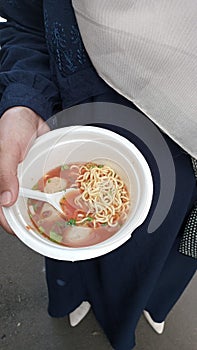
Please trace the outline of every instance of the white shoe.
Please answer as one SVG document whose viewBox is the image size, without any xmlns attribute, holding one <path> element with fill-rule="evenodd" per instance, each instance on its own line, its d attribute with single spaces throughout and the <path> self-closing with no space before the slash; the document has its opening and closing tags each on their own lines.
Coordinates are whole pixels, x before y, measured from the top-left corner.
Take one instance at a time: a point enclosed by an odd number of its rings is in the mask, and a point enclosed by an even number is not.
<svg viewBox="0 0 197 350">
<path fill-rule="evenodd" d="M 161 334 L 162 334 L 164 329 L 165 323 L 164 321 L 160 323 L 156 322 L 154 322 L 149 313 L 145 310 L 144 309 L 143 313 L 146 319 L 150 325 L 154 330 L 156 333 Z"/>
<path fill-rule="evenodd" d="M 74 311 L 69 314 L 69 318 L 70 324 L 73 328 L 74 327 L 79 324 L 82 320 L 87 314 L 89 311 L 91 307 L 91 305 L 86 301 L 85 301 L 81 303 L 79 307 L 74 310 Z"/>
</svg>

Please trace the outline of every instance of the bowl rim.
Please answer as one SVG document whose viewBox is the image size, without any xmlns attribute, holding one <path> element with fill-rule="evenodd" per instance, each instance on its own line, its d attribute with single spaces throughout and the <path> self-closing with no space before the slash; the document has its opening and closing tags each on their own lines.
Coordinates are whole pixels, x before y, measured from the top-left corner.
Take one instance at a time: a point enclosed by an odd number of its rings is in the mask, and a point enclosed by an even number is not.
<svg viewBox="0 0 197 350">
<path fill-rule="evenodd" d="M 17 212 L 17 201 L 12 207 L 3 207 L 3 213 L 10 226 L 20 240 L 30 248 L 42 255 L 59 260 L 73 261 L 86 260 L 100 256 L 110 252 L 117 248 L 127 241 L 131 236 L 133 231 L 143 223 L 147 216 L 151 206 L 153 195 L 153 183 L 152 174 L 148 163 L 141 151 L 130 141 L 123 136 L 116 133 L 116 132 L 106 129 L 94 126 L 75 125 L 52 130 L 36 139 L 26 156 L 27 157 L 31 151 L 52 138 L 58 136 L 65 134 L 65 132 L 76 131 L 80 131 L 81 127 L 83 131 L 91 131 L 96 132 L 102 135 L 110 136 L 116 140 L 124 144 L 128 148 L 137 154 L 137 158 L 140 162 L 145 173 L 147 196 L 143 214 L 139 220 L 135 224 L 130 232 L 126 234 L 121 234 L 122 229 L 118 230 L 119 235 L 115 235 L 102 242 L 94 245 L 82 247 L 68 247 L 59 245 L 41 237 L 32 230 L 28 228 L 27 230 L 27 225 L 19 212 L 18 214 L 24 222 L 24 226 L 20 225 L 14 214 L 14 207 Z M 124 231 L 129 225 L 129 221 L 124 224 Z M 23 161 L 19 166 L 23 166 Z M 27 236 L 27 231 L 31 234 Z M 37 238 L 33 237 L 36 234 Z"/>
</svg>

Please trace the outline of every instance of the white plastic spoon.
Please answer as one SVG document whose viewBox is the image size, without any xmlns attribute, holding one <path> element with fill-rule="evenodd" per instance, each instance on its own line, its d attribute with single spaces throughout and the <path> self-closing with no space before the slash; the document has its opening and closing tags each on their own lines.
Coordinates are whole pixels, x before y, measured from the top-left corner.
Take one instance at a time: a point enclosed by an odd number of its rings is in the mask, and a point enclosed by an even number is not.
<svg viewBox="0 0 197 350">
<path fill-rule="evenodd" d="M 42 201 L 47 202 L 50 204 L 57 210 L 62 214 L 64 214 L 64 213 L 61 207 L 60 202 L 61 199 L 66 196 L 67 193 L 71 191 L 75 191 L 77 189 L 71 188 L 67 189 L 63 191 L 52 193 L 47 193 L 35 190 L 33 190 L 26 188 L 20 187 L 19 190 L 19 196 L 25 197 L 27 198 L 36 199 Z"/>
</svg>

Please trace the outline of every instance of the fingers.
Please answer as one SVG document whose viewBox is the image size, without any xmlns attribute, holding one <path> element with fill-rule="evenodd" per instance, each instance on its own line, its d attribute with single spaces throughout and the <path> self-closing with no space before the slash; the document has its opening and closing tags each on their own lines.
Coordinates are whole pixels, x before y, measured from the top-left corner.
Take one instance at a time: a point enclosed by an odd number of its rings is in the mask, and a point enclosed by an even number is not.
<svg viewBox="0 0 197 350">
<path fill-rule="evenodd" d="M 14 107 L 6 111 L 0 119 L 0 207 L 4 206 L 8 207 L 14 204 L 17 198 L 19 183 L 18 185 L 17 171 L 18 165 L 24 158 L 36 137 L 41 135 L 49 131 L 49 128 L 45 122 L 34 112 L 30 108 L 20 107 Z M 12 233 L 12 231 L 5 219 L 2 211 L 0 208 L 0 223 L 7 232 Z"/>
<path fill-rule="evenodd" d="M 8 206 L 12 205 L 16 201 L 18 192 L 18 186 L 17 171 L 18 161 L 17 148 L 13 149 L 13 146 L 11 147 L 7 145 L 2 141 L 0 141 L 0 206 Z M 9 233 L 14 234 L 7 222 L 2 211 L 2 208 L 0 208 L 0 225 Z"/>
<path fill-rule="evenodd" d="M 17 171 L 18 165 L 24 158 L 26 153 L 37 136 L 39 124 L 43 123 L 42 119 L 30 109 L 23 107 L 17 107 L 9 109 L 5 112 L 1 118 L 0 123 L 0 206 L 8 206 L 12 205 L 16 201 L 18 193 L 18 186 Z"/>
<path fill-rule="evenodd" d="M 11 205 L 16 201 L 18 192 L 18 188 L 17 169 L 19 161 L 20 153 L 20 152 L 18 148 L 14 143 L 12 145 L 9 141 L 8 144 L 5 140 L 1 140 L 0 143 L 0 205 L 3 206 L 7 206 Z"/>
<path fill-rule="evenodd" d="M 40 118 L 38 127 L 37 132 L 37 136 L 40 136 L 50 131 L 50 129 L 46 122 L 45 122 L 41 119 Z"/>
<path fill-rule="evenodd" d="M 35 114 L 34 118 L 31 112 L 27 111 L 27 109 L 14 108 L 5 112 L 0 121 L 0 206 L 4 206 L 8 207 L 14 204 L 17 198 L 18 194 L 18 184 L 17 171 L 18 165 L 23 159 L 29 144 L 29 140 L 34 137 L 36 139 L 36 134 L 38 123 L 39 117 Z M 12 232 L 4 217 L 2 210 L 0 212 L 0 223 L 4 229 L 10 233 Z"/>
<path fill-rule="evenodd" d="M 0 208 L 0 220 L 1 226 L 2 226 L 4 230 L 13 235 L 15 235 L 14 233 L 8 224 L 6 220 L 2 211 L 2 208 Z"/>
</svg>

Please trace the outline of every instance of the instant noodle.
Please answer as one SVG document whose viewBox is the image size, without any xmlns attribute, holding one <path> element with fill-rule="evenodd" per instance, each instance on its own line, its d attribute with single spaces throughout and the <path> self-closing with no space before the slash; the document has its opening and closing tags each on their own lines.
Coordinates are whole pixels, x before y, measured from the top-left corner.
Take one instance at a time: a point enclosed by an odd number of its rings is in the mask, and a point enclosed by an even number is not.
<svg viewBox="0 0 197 350">
<path fill-rule="evenodd" d="M 35 189 L 49 193 L 53 193 L 61 190 L 65 190 L 65 195 L 60 202 L 65 215 L 59 214 L 50 204 L 36 200 L 28 199 L 28 209 L 30 217 L 37 230 L 44 236 L 53 241 L 59 244 L 72 247 L 82 247 L 96 244 L 105 240 L 117 232 L 126 220 L 130 207 L 130 199 L 126 186 L 120 177 L 110 166 L 103 164 L 98 164 L 91 162 L 86 163 L 79 163 L 65 164 L 49 171 L 49 172 L 42 177 L 34 187 Z M 66 193 L 66 188 L 73 188 L 73 191 Z"/>
</svg>

